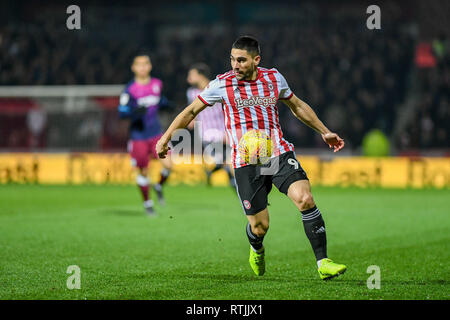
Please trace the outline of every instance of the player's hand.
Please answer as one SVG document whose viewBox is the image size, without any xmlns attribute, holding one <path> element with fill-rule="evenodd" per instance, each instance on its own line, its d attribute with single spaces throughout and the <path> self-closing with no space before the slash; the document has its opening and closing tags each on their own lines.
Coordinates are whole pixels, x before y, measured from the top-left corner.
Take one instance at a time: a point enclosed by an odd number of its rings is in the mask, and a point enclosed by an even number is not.
<svg viewBox="0 0 450 320">
<path fill-rule="evenodd" d="M 332 151 L 336 152 L 340 150 L 344 147 L 344 140 L 341 138 L 335 133 L 325 133 L 327 134 L 322 134 L 322 137 L 326 144 L 327 143 L 328 144 L 330 148 L 334 148 L 334 150 Z"/>
<path fill-rule="evenodd" d="M 143 105 L 138 105 L 135 112 L 138 114 L 145 114 L 147 111 L 148 107 Z"/>
<path fill-rule="evenodd" d="M 168 147 L 168 143 L 162 136 L 158 141 L 155 148 L 159 158 L 165 158 L 167 154 L 170 149 L 169 145 Z"/>
</svg>

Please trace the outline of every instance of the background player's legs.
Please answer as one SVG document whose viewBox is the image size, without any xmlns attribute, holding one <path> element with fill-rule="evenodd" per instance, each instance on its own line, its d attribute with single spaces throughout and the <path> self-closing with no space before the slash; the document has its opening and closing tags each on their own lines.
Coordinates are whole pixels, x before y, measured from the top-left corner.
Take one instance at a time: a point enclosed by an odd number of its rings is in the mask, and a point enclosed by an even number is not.
<svg viewBox="0 0 450 320">
<path fill-rule="evenodd" d="M 327 242 L 326 237 L 325 224 L 319 209 L 316 206 L 312 196 L 309 180 L 299 180 L 294 182 L 289 186 L 287 194 L 288 196 L 301 212 L 305 232 L 310 242 L 316 258 L 319 268 L 322 259 L 327 258 Z"/>
<path fill-rule="evenodd" d="M 247 215 L 248 223 L 246 229 L 246 231 L 250 244 L 255 252 L 262 252 L 264 249 L 263 245 L 263 241 L 264 237 L 268 230 L 269 226 L 269 213 L 267 207 L 265 209 L 253 215 Z"/>
<path fill-rule="evenodd" d="M 172 167 L 172 163 L 169 156 L 165 157 L 167 158 L 159 159 L 163 167 L 161 171 L 161 175 L 158 184 L 162 186 L 167 180 L 170 174 Z"/>
<path fill-rule="evenodd" d="M 212 170 L 208 170 L 206 171 L 207 179 L 207 184 L 210 185 L 211 185 L 211 177 L 213 173 L 221 169 L 224 169 L 226 172 L 228 176 L 230 182 L 230 186 L 234 188 L 235 188 L 235 182 L 234 178 L 232 174 L 231 168 L 226 164 L 219 164 L 221 163 L 215 165 L 215 166 Z"/>
<path fill-rule="evenodd" d="M 217 141 L 215 144 L 216 146 L 214 150 L 218 153 L 213 155 L 216 159 L 216 162 L 215 167 L 211 170 L 206 170 L 207 180 L 207 184 L 211 186 L 211 177 L 213 173 L 221 169 L 225 170 L 228 176 L 230 182 L 230 186 L 233 188 L 237 188 L 236 187 L 235 179 L 232 173 L 232 169 L 230 167 L 227 163 L 227 157 L 226 159 L 227 151 L 227 145 L 222 142 L 217 143 Z M 204 147 L 205 148 L 207 147 L 207 143 Z"/>
<path fill-rule="evenodd" d="M 170 174 L 172 167 L 172 162 L 169 155 L 165 158 L 162 159 L 158 157 L 155 147 L 156 147 L 156 144 L 162 135 L 161 135 L 148 139 L 148 146 L 152 157 L 159 160 L 163 167 L 161 171 L 159 181 L 154 186 L 155 191 L 157 192 L 158 200 L 160 204 L 164 204 L 165 202 L 162 190 L 163 185 L 167 180 Z"/>
<path fill-rule="evenodd" d="M 145 140 L 136 140 L 131 142 L 129 151 L 134 165 L 137 169 L 136 181 L 142 195 L 144 207 L 148 213 L 153 213 L 153 201 L 149 198 L 150 192 L 150 182 L 148 178 L 148 165 L 149 161 L 148 150 Z"/>
<path fill-rule="evenodd" d="M 148 169 L 145 167 L 141 167 L 143 168 L 138 168 L 138 173 L 136 179 L 137 183 L 142 195 L 144 202 L 144 206 L 147 211 L 147 212 L 152 213 L 153 211 L 153 202 L 149 197 L 150 182 L 148 178 Z"/>
<path fill-rule="evenodd" d="M 213 173 L 219 170 L 224 166 L 221 164 L 216 163 L 214 168 L 211 170 L 206 170 L 207 178 L 207 184 L 210 185 L 211 185 L 211 177 Z"/>
<path fill-rule="evenodd" d="M 158 201 L 162 204 L 164 204 L 164 197 L 162 191 L 163 184 L 166 182 L 171 172 L 172 167 L 172 163 L 169 156 L 165 157 L 167 158 L 159 159 L 159 160 L 163 167 L 161 171 L 160 176 L 159 183 L 155 184 L 154 188 L 157 193 L 158 197 Z"/>
<path fill-rule="evenodd" d="M 236 188 L 236 185 L 234 177 L 232 173 L 232 168 L 231 170 L 230 166 L 225 163 L 223 165 L 223 169 L 226 171 L 230 182 L 230 186 L 233 188 Z"/>
</svg>

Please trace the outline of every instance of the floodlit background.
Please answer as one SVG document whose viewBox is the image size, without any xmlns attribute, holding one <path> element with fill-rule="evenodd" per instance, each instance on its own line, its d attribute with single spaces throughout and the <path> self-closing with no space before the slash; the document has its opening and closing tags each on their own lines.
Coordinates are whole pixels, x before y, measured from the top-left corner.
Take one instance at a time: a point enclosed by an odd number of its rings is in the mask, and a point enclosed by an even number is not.
<svg viewBox="0 0 450 320">
<path fill-rule="evenodd" d="M 391 155 L 448 155 L 449 87 L 448 21 L 445 14 L 449 10 L 447 1 L 381 2 L 381 30 L 369 30 L 366 26 L 368 2 L 360 1 L 257 1 L 215 1 L 201 2 L 169 1 L 145 4 L 134 1 L 119 3 L 104 1 L 79 2 L 81 13 L 81 30 L 67 30 L 66 25 L 68 3 L 57 1 L 2 1 L 0 29 L 0 150 L 7 151 L 124 151 L 127 139 L 127 123 L 118 119 L 116 107 L 120 90 L 132 77 L 129 66 L 134 53 L 143 48 L 150 52 L 154 67 L 152 75 L 163 80 L 165 94 L 178 109 L 162 116 L 165 126 L 186 104 L 186 74 L 189 66 L 198 61 L 207 62 L 215 75 L 230 70 L 229 53 L 231 44 L 238 35 L 251 34 L 260 39 L 262 51 L 262 66 L 278 68 L 285 76 L 294 92 L 310 104 L 326 124 L 346 140 L 346 154 L 361 155 L 363 139 L 371 130 L 378 129 L 389 139 Z M 299 124 L 286 107 L 280 109 L 280 121 L 286 137 L 298 148 L 323 148 L 323 141 L 311 130 Z M 80 86 L 111 85 L 84 91 Z M 38 86 L 34 91 L 20 86 Z"/>
</svg>

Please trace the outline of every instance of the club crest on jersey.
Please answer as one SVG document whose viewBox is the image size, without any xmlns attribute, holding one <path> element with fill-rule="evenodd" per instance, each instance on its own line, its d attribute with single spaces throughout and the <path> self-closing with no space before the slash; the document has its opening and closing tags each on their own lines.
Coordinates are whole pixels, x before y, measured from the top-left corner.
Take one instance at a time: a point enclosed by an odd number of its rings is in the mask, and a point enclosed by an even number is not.
<svg viewBox="0 0 450 320">
<path fill-rule="evenodd" d="M 274 90 L 274 87 L 272 83 L 268 83 L 267 85 L 269 90 L 272 91 Z"/>
<path fill-rule="evenodd" d="M 236 107 L 239 108 L 245 107 L 260 106 L 268 107 L 268 106 L 276 104 L 278 98 L 274 97 L 267 97 L 251 96 L 250 98 L 244 99 L 238 98 L 240 99 L 235 99 Z"/>
<path fill-rule="evenodd" d="M 152 89 L 155 94 L 159 94 L 161 90 L 159 86 L 156 84 L 155 83 L 152 87 Z"/>
</svg>

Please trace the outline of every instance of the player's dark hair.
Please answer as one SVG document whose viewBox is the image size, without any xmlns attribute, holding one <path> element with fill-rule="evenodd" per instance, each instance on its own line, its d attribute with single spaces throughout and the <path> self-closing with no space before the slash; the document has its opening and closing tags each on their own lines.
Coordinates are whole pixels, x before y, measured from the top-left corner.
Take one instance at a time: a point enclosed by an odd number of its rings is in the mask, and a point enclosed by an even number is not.
<svg viewBox="0 0 450 320">
<path fill-rule="evenodd" d="M 189 70 L 195 69 L 193 70 L 195 70 L 200 74 L 207 78 L 208 79 L 210 79 L 211 75 L 211 72 L 209 66 L 204 63 L 196 63 L 192 65 Z"/>
<path fill-rule="evenodd" d="M 232 48 L 244 50 L 248 51 L 253 57 L 257 55 L 260 55 L 260 48 L 259 43 L 257 39 L 251 36 L 245 35 L 246 36 L 241 36 L 233 43 Z"/>
<path fill-rule="evenodd" d="M 148 51 L 146 50 L 141 50 L 137 51 L 133 56 L 132 59 L 132 63 L 134 63 L 136 57 L 139 57 L 143 56 L 148 57 L 151 62 L 151 60 L 150 55 Z"/>
</svg>

